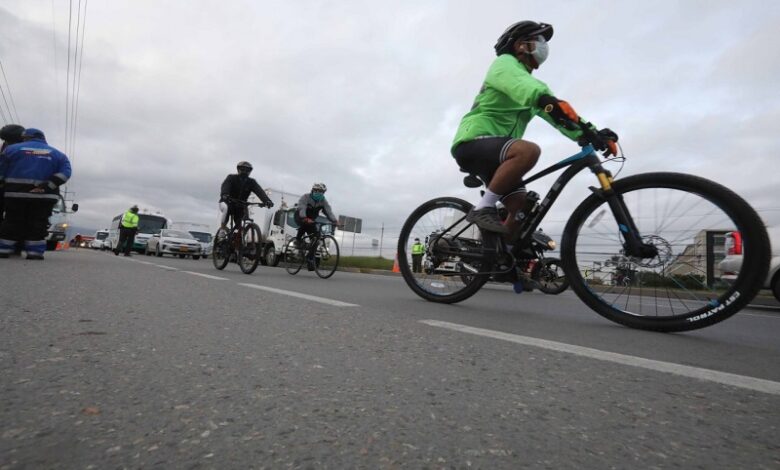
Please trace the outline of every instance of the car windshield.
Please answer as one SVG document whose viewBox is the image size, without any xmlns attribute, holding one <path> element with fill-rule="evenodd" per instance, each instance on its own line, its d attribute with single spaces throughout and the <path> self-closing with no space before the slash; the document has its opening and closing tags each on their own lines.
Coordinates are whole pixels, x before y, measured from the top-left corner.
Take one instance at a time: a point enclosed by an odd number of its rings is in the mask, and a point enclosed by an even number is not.
<svg viewBox="0 0 780 470">
<path fill-rule="evenodd" d="M 96 234 L 96 239 L 99 240 L 103 240 L 107 238 L 108 236 L 108 232 L 100 232 Z"/>
<path fill-rule="evenodd" d="M 138 232 L 143 233 L 155 233 L 163 229 L 167 226 L 167 220 L 163 217 L 144 214 L 139 214 Z"/>
<path fill-rule="evenodd" d="M 211 234 L 204 232 L 190 231 L 189 233 L 200 242 L 208 243 L 211 242 Z"/>
<path fill-rule="evenodd" d="M 193 239 L 193 237 L 188 233 L 183 231 L 175 230 L 163 230 L 162 232 L 162 236 L 165 237 L 176 238 Z"/>
</svg>

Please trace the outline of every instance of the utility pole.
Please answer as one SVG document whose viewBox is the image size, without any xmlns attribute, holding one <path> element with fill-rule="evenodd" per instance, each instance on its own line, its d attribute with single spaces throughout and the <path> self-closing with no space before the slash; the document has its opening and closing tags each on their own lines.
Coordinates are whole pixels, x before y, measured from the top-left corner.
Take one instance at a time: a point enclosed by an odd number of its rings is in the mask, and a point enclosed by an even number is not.
<svg viewBox="0 0 780 470">
<path fill-rule="evenodd" d="M 382 221 L 381 233 L 380 237 L 379 252 L 379 256 L 381 259 L 382 255 L 383 241 L 384 228 L 384 224 Z"/>
</svg>

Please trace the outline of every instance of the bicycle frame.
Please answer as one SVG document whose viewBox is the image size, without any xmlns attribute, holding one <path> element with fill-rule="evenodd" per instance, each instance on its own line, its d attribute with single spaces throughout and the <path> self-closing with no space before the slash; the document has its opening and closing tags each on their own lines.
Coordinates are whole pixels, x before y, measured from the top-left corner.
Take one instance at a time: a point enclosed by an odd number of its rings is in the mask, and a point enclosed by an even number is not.
<svg viewBox="0 0 780 470">
<path fill-rule="evenodd" d="M 657 254 L 654 249 L 642 242 L 639 232 L 627 208 L 621 195 L 615 193 L 612 189 L 613 178 L 611 173 L 602 166 L 598 155 L 591 145 L 584 146 L 582 151 L 551 166 L 526 179 L 525 183 L 529 183 L 567 166 L 570 166 L 553 184 L 537 210 L 521 227 L 518 239 L 521 246 L 530 242 L 530 238 L 564 188 L 574 176 L 587 167 L 597 177 L 601 188 L 589 187 L 593 193 L 606 200 L 618 224 L 618 228 L 622 234 L 626 243 L 626 254 L 643 258 L 653 257 Z"/>
<path fill-rule="evenodd" d="M 536 210 L 521 225 L 515 246 L 520 247 L 529 245 L 533 234 L 563 190 L 573 177 L 585 168 L 589 168 L 596 176 L 600 184 L 600 188 L 590 187 L 591 191 L 607 201 L 625 241 L 626 254 L 643 258 L 655 256 L 655 249 L 651 246 L 644 244 L 633 220 L 621 196 L 612 190 L 613 177 L 609 171 L 603 168 L 599 157 L 592 145 L 586 145 L 580 152 L 565 159 L 525 179 L 525 183 L 530 183 L 561 169 L 568 167 L 556 180 Z M 473 253 L 453 252 L 453 254 L 466 258 L 483 258 L 485 253 Z M 449 227 L 455 227 L 464 220 L 464 216 Z M 468 225 L 455 235 L 455 238 L 468 228 Z M 438 240 L 451 229 L 447 229 L 436 239 Z"/>
</svg>

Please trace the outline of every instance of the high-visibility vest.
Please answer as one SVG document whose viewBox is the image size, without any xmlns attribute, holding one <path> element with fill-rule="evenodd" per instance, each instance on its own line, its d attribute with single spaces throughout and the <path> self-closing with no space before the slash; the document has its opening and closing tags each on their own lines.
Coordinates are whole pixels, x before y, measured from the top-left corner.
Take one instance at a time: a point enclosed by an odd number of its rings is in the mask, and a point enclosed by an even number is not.
<svg viewBox="0 0 780 470">
<path fill-rule="evenodd" d="M 424 246 L 423 244 L 418 242 L 412 245 L 412 255 L 422 255 L 424 252 Z"/>
<path fill-rule="evenodd" d="M 139 220 L 138 215 L 128 210 L 122 217 L 121 226 L 127 228 L 137 228 Z"/>
</svg>

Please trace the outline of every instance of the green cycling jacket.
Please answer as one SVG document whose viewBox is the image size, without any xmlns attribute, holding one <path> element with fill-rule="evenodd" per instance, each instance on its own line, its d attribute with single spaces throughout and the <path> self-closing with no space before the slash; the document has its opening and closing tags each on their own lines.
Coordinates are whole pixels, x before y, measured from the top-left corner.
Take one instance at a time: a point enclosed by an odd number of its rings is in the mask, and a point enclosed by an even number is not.
<svg viewBox="0 0 780 470">
<path fill-rule="evenodd" d="M 551 116 L 544 112 L 537 105 L 540 96 L 553 94 L 546 84 L 533 77 L 525 65 L 509 54 L 502 54 L 494 60 L 488 71 L 482 87 L 474 102 L 473 107 L 462 119 L 454 139 L 452 148 L 463 142 L 486 136 L 522 138 L 528 124 L 533 117 L 539 115 L 566 136 L 573 140 L 577 140 L 583 131 L 567 129 L 556 123 Z"/>
</svg>

